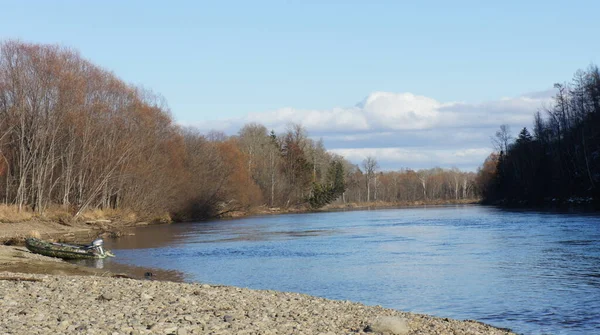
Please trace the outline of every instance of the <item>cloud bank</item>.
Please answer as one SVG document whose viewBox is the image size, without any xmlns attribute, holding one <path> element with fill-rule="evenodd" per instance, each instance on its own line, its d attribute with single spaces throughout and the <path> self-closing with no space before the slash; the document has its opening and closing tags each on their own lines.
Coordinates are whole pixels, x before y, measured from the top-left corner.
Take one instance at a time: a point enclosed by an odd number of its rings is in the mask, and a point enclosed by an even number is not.
<svg viewBox="0 0 600 335">
<path fill-rule="evenodd" d="M 233 135 L 246 123 L 255 122 L 281 133 L 290 123 L 302 124 L 314 138 L 323 138 L 326 148 L 358 164 L 368 155 L 376 157 L 382 169 L 391 170 L 405 168 L 458 167 L 462 169 L 474 171 L 492 151 L 491 138 L 501 124 L 509 124 L 514 137 L 525 126 L 531 128 L 534 113 L 550 104 L 555 91 L 550 90 L 523 95 L 515 98 L 506 98 L 477 104 L 462 102 L 440 102 L 428 97 L 408 93 L 374 92 L 353 107 L 340 107 L 324 110 L 306 110 L 289 107 L 267 112 L 251 113 L 241 118 L 220 120 L 191 124 L 203 131 L 218 130 Z"/>
</svg>

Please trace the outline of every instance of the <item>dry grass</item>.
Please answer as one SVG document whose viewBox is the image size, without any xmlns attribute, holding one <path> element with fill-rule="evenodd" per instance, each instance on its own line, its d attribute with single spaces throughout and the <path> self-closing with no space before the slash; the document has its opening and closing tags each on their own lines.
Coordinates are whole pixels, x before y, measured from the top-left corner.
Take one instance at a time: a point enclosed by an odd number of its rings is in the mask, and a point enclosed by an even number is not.
<svg viewBox="0 0 600 335">
<path fill-rule="evenodd" d="M 5 223 L 16 223 L 32 221 L 32 220 L 56 222 L 70 227 L 75 221 L 72 209 L 57 205 L 46 208 L 42 214 L 35 213 L 29 208 L 23 208 L 20 212 L 17 206 L 0 204 L 0 222 Z M 90 209 L 81 214 L 77 221 L 85 221 L 106 220 L 124 222 L 137 222 L 140 218 L 137 214 L 130 210 L 100 209 Z M 160 216 L 161 221 L 165 219 L 165 216 Z"/>
<path fill-rule="evenodd" d="M 30 209 L 24 208 L 20 212 L 18 206 L 12 205 L 8 205 L 0 204 L 0 222 L 13 223 L 29 221 L 34 218 L 34 214 Z"/>
<path fill-rule="evenodd" d="M 73 216 L 70 212 L 69 209 L 62 206 L 54 205 L 56 206 L 51 206 L 45 209 L 42 215 L 39 215 L 39 219 L 45 221 L 57 222 L 58 223 L 67 226 L 71 226 L 73 221 Z"/>
<path fill-rule="evenodd" d="M 85 211 L 79 216 L 84 220 L 93 220 L 108 219 L 112 217 L 113 211 L 112 209 L 107 210 L 103 209 L 90 209 Z"/>
<path fill-rule="evenodd" d="M 120 209 L 91 209 L 86 211 L 81 214 L 81 220 L 85 221 L 104 220 L 118 221 L 127 222 L 137 222 L 138 218 L 137 214 L 132 211 L 128 210 Z"/>
<path fill-rule="evenodd" d="M 40 233 L 36 230 L 32 230 L 28 233 L 28 237 L 30 237 L 40 239 L 42 238 Z"/>
<path fill-rule="evenodd" d="M 173 222 L 172 219 L 169 214 L 165 213 L 164 214 L 153 217 L 150 221 L 152 224 L 169 224 Z"/>
<path fill-rule="evenodd" d="M 49 221 L 58 222 L 62 224 L 68 225 L 72 218 L 72 214 L 66 209 L 60 206 L 53 206 L 46 209 L 44 211 L 41 215 L 34 212 L 29 208 L 25 208 L 19 212 L 18 206 L 14 205 L 0 205 L 0 222 L 11 223 L 27 222 L 32 220 Z"/>
</svg>

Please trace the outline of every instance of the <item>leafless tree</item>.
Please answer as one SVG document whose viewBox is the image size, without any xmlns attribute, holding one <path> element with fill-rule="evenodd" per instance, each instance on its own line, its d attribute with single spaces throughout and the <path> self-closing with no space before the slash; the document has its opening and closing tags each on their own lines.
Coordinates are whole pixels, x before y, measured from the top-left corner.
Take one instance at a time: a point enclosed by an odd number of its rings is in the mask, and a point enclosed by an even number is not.
<svg viewBox="0 0 600 335">
<path fill-rule="evenodd" d="M 492 139 L 495 149 L 499 152 L 501 152 L 506 153 L 508 149 L 509 144 L 512 139 L 512 136 L 510 132 L 510 127 L 506 124 L 502 124 L 497 132 L 496 130 L 495 138 Z"/>
<path fill-rule="evenodd" d="M 377 160 L 372 156 L 367 156 L 362 163 L 362 167 L 364 168 L 366 181 L 367 195 L 366 201 L 369 202 L 371 201 L 370 197 L 371 193 L 371 181 L 376 178 L 376 173 L 379 167 Z"/>
</svg>

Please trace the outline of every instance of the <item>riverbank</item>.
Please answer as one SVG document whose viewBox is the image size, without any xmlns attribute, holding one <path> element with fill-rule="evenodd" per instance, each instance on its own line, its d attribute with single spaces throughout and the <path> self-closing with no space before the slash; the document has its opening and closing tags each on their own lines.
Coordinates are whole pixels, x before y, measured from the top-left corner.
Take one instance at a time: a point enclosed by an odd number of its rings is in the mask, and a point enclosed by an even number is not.
<svg viewBox="0 0 600 335">
<path fill-rule="evenodd" d="M 398 202 L 387 202 L 383 201 L 363 202 L 357 203 L 353 202 L 345 203 L 336 203 L 330 204 L 318 209 L 314 209 L 307 207 L 273 208 L 261 206 L 244 211 L 234 211 L 228 212 L 220 216 L 222 218 L 238 218 L 259 215 L 282 214 L 294 214 L 316 212 L 321 212 L 347 210 L 381 209 L 388 208 L 406 208 L 428 206 L 461 205 L 476 204 L 480 204 L 480 199 L 453 199 L 449 200 L 406 201 Z"/>
<path fill-rule="evenodd" d="M 145 274 L 149 272 L 153 274 L 153 278 L 159 278 L 177 282 L 183 282 L 184 278 L 184 274 L 177 271 L 149 268 L 145 268 L 127 265 L 115 264 L 111 264 L 111 271 L 104 270 L 102 262 L 105 260 L 84 260 L 77 263 L 71 263 L 57 258 L 49 257 L 32 253 L 23 246 L 8 246 L 0 245 L 0 272 L 6 272 L 28 274 L 43 274 L 60 275 L 83 276 L 124 277 L 135 279 L 141 279 L 145 278 Z"/>
<path fill-rule="evenodd" d="M 480 200 L 478 199 L 454 199 L 450 200 L 439 200 L 417 201 L 389 202 L 377 201 L 378 202 L 360 203 L 332 204 L 326 206 L 321 210 L 325 211 L 348 210 L 376 209 L 383 208 L 405 208 L 429 206 L 461 205 L 479 204 Z"/>
<path fill-rule="evenodd" d="M 99 218 L 78 220 L 68 219 L 49 219 L 41 220 L 36 218 L 20 221 L 13 221 L 0 217 L 0 245 L 23 245 L 25 238 L 33 234 L 42 238 L 65 242 L 88 242 L 99 237 L 118 237 L 128 233 L 127 229 L 138 226 L 146 226 L 152 224 L 159 224 L 172 223 L 167 217 L 150 222 L 145 221 Z M 461 199 L 457 200 L 438 200 L 403 202 L 382 202 L 330 204 L 320 209 L 316 210 L 305 207 L 273 208 L 261 206 L 242 211 L 236 211 L 228 212 L 218 218 L 226 219 L 246 217 L 260 215 L 295 214 L 313 212 L 393 208 L 406 208 L 428 206 L 459 205 L 474 204 L 479 203 L 479 199 Z"/>
<path fill-rule="evenodd" d="M 295 293 L 250 290 L 241 288 L 117 278 L 124 276 L 102 270 L 79 266 L 56 259 L 29 253 L 24 247 L 0 246 L 0 312 L 4 317 L 0 333 L 23 334 L 115 334 L 345 334 L 513 334 L 506 330 L 499 329 L 474 321 L 461 321 L 414 314 L 356 303 L 328 300 Z M 82 227 L 52 227 L 64 235 L 75 234 L 71 229 L 78 229 Z M 16 231 L 25 232 L 33 226 L 20 226 Z M 155 278 L 167 278 L 159 274 Z M 132 273 L 126 270 L 127 277 Z"/>
<path fill-rule="evenodd" d="M 460 321 L 410 313 L 344 301 L 336 301 L 295 293 L 253 290 L 233 287 L 115 278 L 93 276 L 77 277 L 59 275 L 19 274 L 2 272 L 0 276 L 0 312 L 3 316 L 0 333 L 23 334 L 180 334 L 368 334 L 514 334 L 504 329 L 499 329 L 474 321 Z"/>
<path fill-rule="evenodd" d="M 78 275 L 83 275 L 108 276 L 114 274 L 97 269 L 77 265 L 69 263 L 57 258 L 47 257 L 29 252 L 25 247 L 19 246 L 6 246 L 0 245 L 0 272 L 7 271 L 5 272 L 32 274 Z"/>
<path fill-rule="evenodd" d="M 32 236 L 64 242 L 70 242 L 74 241 L 81 242 L 90 241 L 99 237 L 118 237 L 124 234 L 127 234 L 126 230 L 131 227 L 149 225 L 145 222 L 115 221 L 104 219 L 80 221 L 80 222 L 75 221 L 67 224 L 52 220 L 33 220 L 19 222 L 0 222 L 0 244 L 9 245 L 24 245 L 25 238 Z"/>
</svg>

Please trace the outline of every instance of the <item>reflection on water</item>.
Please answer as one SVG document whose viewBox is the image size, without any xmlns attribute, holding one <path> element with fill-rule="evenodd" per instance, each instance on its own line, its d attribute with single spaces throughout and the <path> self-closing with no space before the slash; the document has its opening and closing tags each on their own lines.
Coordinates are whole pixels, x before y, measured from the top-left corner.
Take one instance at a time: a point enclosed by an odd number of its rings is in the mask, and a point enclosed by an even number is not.
<svg viewBox="0 0 600 335">
<path fill-rule="evenodd" d="M 132 264 L 126 264 L 117 262 L 114 258 L 106 258 L 104 259 L 89 259 L 69 260 L 70 263 L 108 271 L 115 274 L 122 274 L 137 279 L 149 279 L 163 281 L 167 281 L 184 282 L 184 275 L 182 271 L 139 266 Z"/>
<path fill-rule="evenodd" d="M 508 211 L 479 206 L 455 206 L 304 214 L 256 217 L 233 220 L 145 227 L 135 230 L 135 235 L 105 242 L 118 256 L 113 259 L 105 259 L 103 266 L 109 268 L 123 264 L 139 266 L 140 275 L 152 268 L 158 268 L 176 272 L 180 280 L 197 281 L 262 289 L 293 291 L 336 299 L 345 299 L 405 310 L 461 319 L 475 319 L 528 334 L 600 334 L 600 219 L 595 215 Z"/>
<path fill-rule="evenodd" d="M 80 259 L 78 260 L 74 260 L 70 261 L 71 263 L 75 264 L 89 267 L 99 269 L 104 269 L 104 259 Z"/>
</svg>

